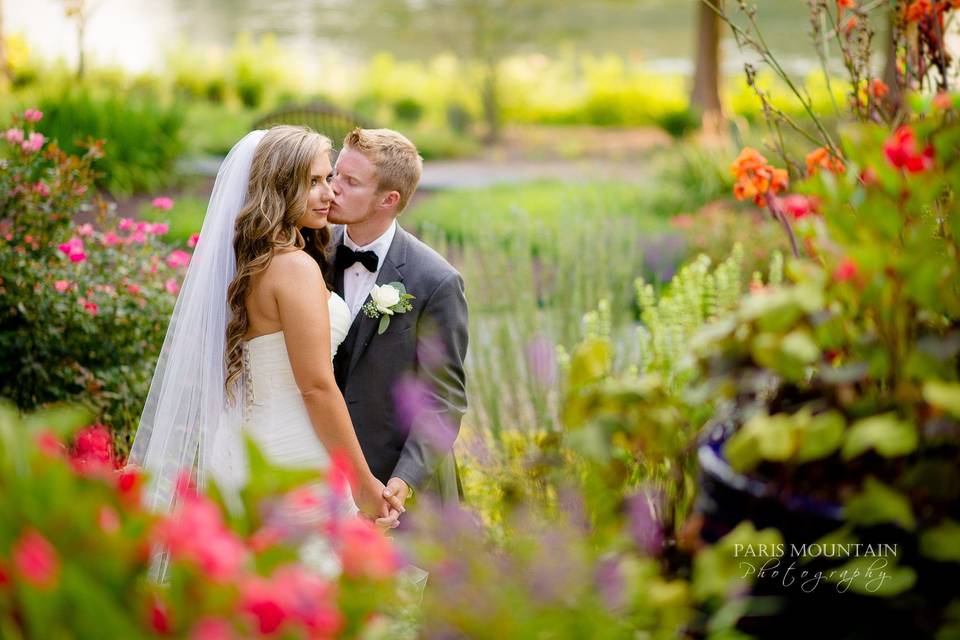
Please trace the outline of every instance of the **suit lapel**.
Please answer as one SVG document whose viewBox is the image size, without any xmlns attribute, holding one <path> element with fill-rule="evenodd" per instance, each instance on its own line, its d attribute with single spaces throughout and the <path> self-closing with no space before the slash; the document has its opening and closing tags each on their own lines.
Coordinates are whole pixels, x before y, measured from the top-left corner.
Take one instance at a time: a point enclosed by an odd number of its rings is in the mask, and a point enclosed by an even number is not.
<svg viewBox="0 0 960 640">
<path fill-rule="evenodd" d="M 393 282 L 404 282 L 404 278 L 400 268 L 405 263 L 407 239 L 405 232 L 398 224 L 395 235 L 376 280 L 376 285 L 380 286 Z M 356 336 L 351 353 L 351 357 L 347 373 L 348 378 L 374 336 L 379 323 L 379 318 L 370 318 L 361 310 L 357 315 L 355 322 L 356 330 Z M 364 303 L 365 304 L 371 300 L 369 293 Z"/>
</svg>

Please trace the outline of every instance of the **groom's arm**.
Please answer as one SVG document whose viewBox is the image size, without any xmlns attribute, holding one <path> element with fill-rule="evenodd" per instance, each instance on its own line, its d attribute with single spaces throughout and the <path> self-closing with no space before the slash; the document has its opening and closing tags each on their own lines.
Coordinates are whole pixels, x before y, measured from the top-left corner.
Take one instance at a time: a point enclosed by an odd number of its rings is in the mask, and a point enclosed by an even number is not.
<svg viewBox="0 0 960 640">
<path fill-rule="evenodd" d="M 464 366 L 468 342 L 468 316 L 463 279 L 455 272 L 442 281 L 427 299 L 417 325 L 417 379 L 422 383 L 427 407 L 414 422 L 392 476 L 401 479 L 413 488 L 419 488 L 432 476 L 443 457 L 451 452 L 467 407 Z"/>
</svg>

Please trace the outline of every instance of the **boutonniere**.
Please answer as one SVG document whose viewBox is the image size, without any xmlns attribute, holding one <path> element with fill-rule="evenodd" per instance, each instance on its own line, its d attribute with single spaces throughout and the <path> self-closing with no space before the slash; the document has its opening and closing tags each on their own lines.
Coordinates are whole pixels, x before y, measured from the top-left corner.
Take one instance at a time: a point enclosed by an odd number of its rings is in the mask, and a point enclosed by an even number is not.
<svg viewBox="0 0 960 640">
<path fill-rule="evenodd" d="M 384 333 L 389 325 L 390 319 L 393 315 L 404 313 L 412 309 L 410 301 L 416 297 L 407 293 L 404 285 L 400 282 L 393 282 L 380 286 L 374 286 L 370 293 L 371 300 L 364 305 L 362 309 L 366 316 L 374 319 L 379 318 L 378 335 Z"/>
</svg>

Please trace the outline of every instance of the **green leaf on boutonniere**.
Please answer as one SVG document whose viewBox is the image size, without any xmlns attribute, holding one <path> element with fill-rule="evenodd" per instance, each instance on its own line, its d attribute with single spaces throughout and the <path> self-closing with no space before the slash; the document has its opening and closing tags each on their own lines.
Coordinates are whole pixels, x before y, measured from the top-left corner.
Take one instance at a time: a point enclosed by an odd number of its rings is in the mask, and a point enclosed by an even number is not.
<svg viewBox="0 0 960 640">
<path fill-rule="evenodd" d="M 378 331 L 378 335 L 384 334 L 389 325 L 391 316 L 384 314 L 380 316 Z"/>
</svg>

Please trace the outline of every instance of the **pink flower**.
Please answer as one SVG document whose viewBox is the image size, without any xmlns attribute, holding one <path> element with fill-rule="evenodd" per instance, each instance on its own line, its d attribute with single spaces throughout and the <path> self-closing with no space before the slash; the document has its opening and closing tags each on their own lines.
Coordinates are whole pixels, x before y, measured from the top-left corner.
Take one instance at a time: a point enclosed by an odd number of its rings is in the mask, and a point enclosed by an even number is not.
<svg viewBox="0 0 960 640">
<path fill-rule="evenodd" d="M 181 267 L 185 267 L 189 264 L 191 257 L 189 253 L 181 250 L 173 250 L 168 256 L 166 260 L 167 265 L 172 269 L 176 269 Z"/>
<path fill-rule="evenodd" d="M 246 581 L 241 587 L 241 602 L 240 609 L 252 617 L 255 623 L 257 631 L 262 635 L 270 635 L 279 629 L 286 619 L 286 614 L 277 597 L 273 594 L 269 584 L 261 579 L 257 578 Z"/>
<path fill-rule="evenodd" d="M 154 597 L 151 603 L 149 612 L 150 616 L 150 625 L 153 630 L 159 634 L 164 635 L 169 635 L 172 631 L 172 626 L 168 609 L 166 603 Z"/>
<path fill-rule="evenodd" d="M 382 580 L 391 577 L 399 567 L 398 557 L 388 539 L 367 522 L 358 518 L 352 518 L 343 523 L 338 531 L 340 556 L 344 573 L 351 577 L 363 577 L 375 580 Z"/>
<path fill-rule="evenodd" d="M 848 257 L 844 257 L 839 263 L 834 272 L 834 279 L 840 282 L 850 281 L 857 277 L 858 273 L 858 268 L 856 262 L 852 259 Z"/>
<path fill-rule="evenodd" d="M 225 620 L 217 618 L 204 618 L 196 623 L 190 633 L 189 640 L 231 640 L 235 637 L 231 625 Z"/>
<path fill-rule="evenodd" d="M 146 237 L 145 233 L 141 230 L 135 230 L 129 238 L 129 241 L 135 243 L 140 244 L 144 244 L 146 241 Z"/>
<path fill-rule="evenodd" d="M 128 284 L 126 288 L 127 288 L 127 290 L 130 294 L 135 295 L 139 294 L 141 290 L 139 286 L 135 284 Z"/>
<path fill-rule="evenodd" d="M 148 225 L 145 231 L 150 234 L 157 235 L 162 235 L 166 234 L 169 230 L 169 225 L 165 223 L 157 223 L 152 225 Z"/>
<path fill-rule="evenodd" d="M 784 208 L 793 218 L 798 220 L 815 214 L 817 209 L 815 200 L 806 196 L 799 194 L 792 194 L 782 198 L 781 203 Z"/>
<path fill-rule="evenodd" d="M 177 295 L 179 291 L 180 287 L 176 279 L 174 278 L 170 278 L 163 284 L 167 292 L 173 295 Z"/>
<path fill-rule="evenodd" d="M 66 291 L 70 288 L 70 282 L 63 280 L 57 280 L 54 284 L 56 291 L 62 293 Z"/>
<path fill-rule="evenodd" d="M 168 548 L 173 559 L 190 563 L 216 582 L 226 583 L 237 578 L 246 560 L 247 550 L 240 539 L 227 528 L 215 503 L 203 496 L 187 490 L 180 492 L 180 500 L 176 510 L 167 518 L 159 523 L 154 533 L 157 542 Z"/>
<path fill-rule="evenodd" d="M 167 197 L 158 197 L 152 200 L 152 206 L 158 209 L 164 211 L 170 210 L 173 206 L 174 202 L 171 198 Z"/>
<path fill-rule="evenodd" d="M 122 240 L 114 232 L 110 231 L 110 232 L 105 233 L 102 239 L 104 246 L 110 247 L 117 244 Z"/>
<path fill-rule="evenodd" d="M 79 225 L 77 228 L 77 234 L 82 237 L 87 237 L 92 236 L 94 231 L 92 225 L 88 223 L 88 224 Z"/>
<path fill-rule="evenodd" d="M 33 191 L 38 194 L 42 197 L 48 197 L 50 194 L 50 190 L 48 186 L 42 181 L 38 181 L 33 187 Z"/>
<path fill-rule="evenodd" d="M 119 530 L 121 525 L 119 517 L 117 513 L 112 507 L 105 505 L 101 505 L 98 514 L 98 526 L 104 533 L 111 534 L 115 533 Z"/>
<path fill-rule="evenodd" d="M 35 152 L 41 149 L 46 139 L 44 135 L 38 132 L 31 132 L 28 139 L 22 142 L 21 145 L 22 149 L 29 152 Z"/>
<path fill-rule="evenodd" d="M 41 589 L 49 589 L 54 587 L 59 579 L 60 563 L 56 550 L 47 539 L 35 530 L 29 529 L 14 543 L 13 552 L 13 563 L 19 575 L 26 581 Z"/>
<path fill-rule="evenodd" d="M 69 257 L 71 261 L 76 263 L 85 261 L 86 259 L 83 242 L 79 237 L 74 236 L 65 243 L 59 244 L 58 249 Z"/>
<path fill-rule="evenodd" d="M 48 457 L 58 459 L 65 457 L 66 448 L 52 431 L 44 429 L 35 437 L 35 442 L 39 451 Z"/>
<path fill-rule="evenodd" d="M 134 228 L 134 221 L 130 218 L 122 218 L 118 226 L 118 230 L 128 230 Z"/>
<path fill-rule="evenodd" d="M 43 113 L 35 108 L 29 108 L 24 112 L 23 116 L 25 121 L 30 122 L 36 122 L 40 121 L 43 117 Z"/>
<path fill-rule="evenodd" d="M 24 140 L 24 133 L 22 129 L 16 128 L 11 128 L 5 131 L 4 136 L 7 141 L 14 144 L 21 144 Z"/>
<path fill-rule="evenodd" d="M 187 245 L 189 248 L 193 248 L 197 246 L 200 237 L 199 233 L 193 233 L 188 240 Z"/>
<path fill-rule="evenodd" d="M 77 300 L 83 307 L 84 310 L 92 316 L 97 316 L 99 310 L 98 305 L 94 302 L 81 298 Z"/>
</svg>

